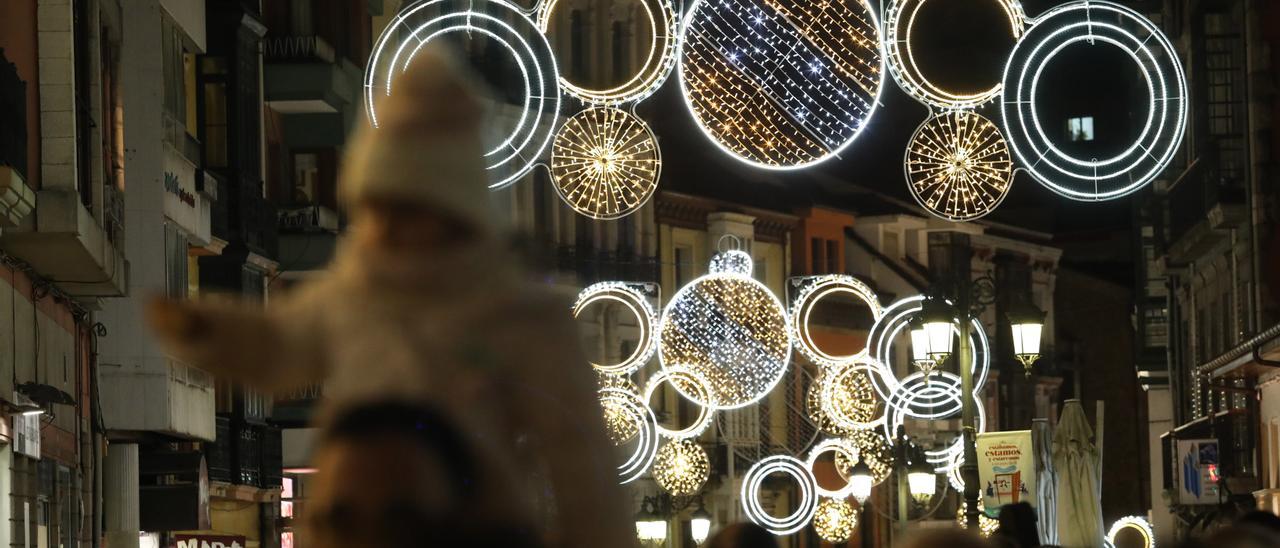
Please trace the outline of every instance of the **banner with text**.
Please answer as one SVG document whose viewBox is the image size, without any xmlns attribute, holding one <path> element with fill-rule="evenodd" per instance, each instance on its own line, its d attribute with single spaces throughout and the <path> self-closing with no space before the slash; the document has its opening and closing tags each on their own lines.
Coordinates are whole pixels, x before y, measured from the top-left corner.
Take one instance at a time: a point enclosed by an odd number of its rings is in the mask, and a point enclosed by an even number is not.
<svg viewBox="0 0 1280 548">
<path fill-rule="evenodd" d="M 978 433 L 976 443 L 980 482 L 985 510 L 993 515 L 1002 505 L 1023 502 L 1036 506 L 1036 473 L 1031 430 L 1018 431 Z"/>
</svg>

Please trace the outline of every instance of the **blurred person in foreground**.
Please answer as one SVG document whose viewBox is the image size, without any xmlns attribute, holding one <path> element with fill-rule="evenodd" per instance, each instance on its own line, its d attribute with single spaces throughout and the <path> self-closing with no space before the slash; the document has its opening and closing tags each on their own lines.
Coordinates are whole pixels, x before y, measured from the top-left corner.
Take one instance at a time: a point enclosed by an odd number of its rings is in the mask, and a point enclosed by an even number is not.
<svg viewBox="0 0 1280 548">
<path fill-rule="evenodd" d="M 899 544 L 898 548 L 992 548 L 993 545 L 986 540 L 974 534 L 962 529 L 937 529 L 935 530 L 924 530 L 910 534 L 903 543 Z"/>
<path fill-rule="evenodd" d="M 726 526 L 709 539 L 703 548 L 778 548 L 778 544 L 774 535 L 760 526 L 750 522 L 742 522 Z"/>
<path fill-rule="evenodd" d="M 378 105 L 379 127 L 359 129 L 348 146 L 338 190 L 352 221 L 329 270 L 264 309 L 232 303 L 155 301 L 148 312 L 152 325 L 174 356 L 217 375 L 276 392 L 324 381 L 324 400 L 318 415 L 322 424 L 351 402 L 394 399 L 430 403 L 460 427 L 490 476 L 506 484 L 487 496 L 510 517 L 536 516 L 542 536 L 553 546 L 592 548 L 633 546 L 634 530 L 617 481 L 613 448 L 604 434 L 603 417 L 567 302 L 526 281 L 506 245 L 508 235 L 491 212 L 481 134 L 484 111 L 477 84 L 449 51 L 433 43 L 419 52 Z"/>
<path fill-rule="evenodd" d="M 1037 525 L 1038 518 L 1035 510 L 1029 503 L 1022 502 L 1002 506 L 998 517 L 999 527 L 993 535 L 992 541 L 1014 548 L 1037 548 L 1041 546 Z"/>
</svg>

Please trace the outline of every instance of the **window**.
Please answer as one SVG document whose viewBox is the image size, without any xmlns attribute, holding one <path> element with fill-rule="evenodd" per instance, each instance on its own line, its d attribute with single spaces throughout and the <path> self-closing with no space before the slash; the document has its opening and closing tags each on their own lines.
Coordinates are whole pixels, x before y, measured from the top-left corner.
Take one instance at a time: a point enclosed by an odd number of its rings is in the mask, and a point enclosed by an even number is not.
<svg viewBox="0 0 1280 548">
<path fill-rule="evenodd" d="M 838 253 L 836 247 L 836 242 L 832 240 L 826 240 L 825 245 L 826 273 L 839 273 L 840 271 L 837 264 L 838 260 Z"/>
<path fill-rule="evenodd" d="M 166 224 L 164 228 L 164 238 L 166 265 L 166 293 L 169 298 L 176 299 L 185 299 L 189 290 L 187 264 L 188 266 L 188 247 L 185 235 L 174 225 Z"/>
<path fill-rule="evenodd" d="M 1070 141 L 1075 142 L 1085 142 L 1094 140 L 1094 119 L 1090 116 L 1082 117 L 1069 118 L 1067 121 L 1067 134 Z"/>
<path fill-rule="evenodd" d="M 811 270 L 809 274 L 814 275 L 821 273 L 824 265 L 823 255 L 825 247 L 822 240 L 818 238 L 811 238 L 810 247 Z"/>
<path fill-rule="evenodd" d="M 293 155 L 294 172 L 292 196 L 293 202 L 298 205 L 311 205 L 316 203 L 319 174 L 318 158 L 316 153 L 297 153 Z"/>
<path fill-rule="evenodd" d="M 198 129 L 198 115 L 196 95 L 197 91 L 196 80 L 196 55 L 184 52 L 182 56 L 183 94 L 183 101 L 185 108 L 183 114 L 184 126 L 188 135 L 196 137 Z"/>
<path fill-rule="evenodd" d="M 200 62 L 204 79 L 203 90 L 205 115 L 203 136 L 206 167 L 220 168 L 228 166 L 228 130 L 227 107 L 227 87 L 225 81 L 227 71 L 225 59 L 216 57 L 203 57 Z"/>
<path fill-rule="evenodd" d="M 674 250 L 674 261 L 675 281 L 677 287 L 683 287 L 686 283 L 692 279 L 692 272 L 693 264 L 692 249 L 688 246 L 677 246 Z"/>
</svg>

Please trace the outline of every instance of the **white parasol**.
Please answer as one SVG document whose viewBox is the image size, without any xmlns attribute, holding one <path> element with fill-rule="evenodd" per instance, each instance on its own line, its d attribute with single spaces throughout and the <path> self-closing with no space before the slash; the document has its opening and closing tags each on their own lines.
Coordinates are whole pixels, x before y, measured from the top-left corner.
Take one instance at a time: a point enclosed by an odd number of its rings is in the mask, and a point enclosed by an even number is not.
<svg viewBox="0 0 1280 548">
<path fill-rule="evenodd" d="M 1100 453 L 1092 439 L 1093 433 L 1079 400 L 1067 400 L 1065 404 L 1053 438 L 1053 465 L 1058 478 L 1057 487 L 1057 526 L 1059 545 L 1065 548 L 1096 548 L 1104 545 L 1100 493 Z"/>
</svg>

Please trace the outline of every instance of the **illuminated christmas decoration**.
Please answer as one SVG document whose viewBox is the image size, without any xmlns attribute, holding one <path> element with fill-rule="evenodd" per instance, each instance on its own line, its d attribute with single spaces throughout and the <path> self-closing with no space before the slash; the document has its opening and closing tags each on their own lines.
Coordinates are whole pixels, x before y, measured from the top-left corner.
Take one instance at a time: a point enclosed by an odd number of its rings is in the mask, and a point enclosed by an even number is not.
<svg viewBox="0 0 1280 548">
<path fill-rule="evenodd" d="M 754 267 L 753 260 L 750 254 L 737 249 L 723 251 L 716 254 L 712 257 L 709 268 L 709 272 L 714 273 L 729 273 L 750 276 Z"/>
<path fill-rule="evenodd" d="M 686 440 L 679 440 L 666 443 L 657 453 L 652 472 L 654 479 L 662 489 L 675 496 L 689 496 L 697 493 L 707 481 L 710 469 L 709 458 L 705 450 L 699 444 Z"/>
<path fill-rule="evenodd" d="M 884 382 L 871 384 L 881 398 L 886 401 L 890 399 L 899 382 L 893 372 L 886 364 L 891 363 L 894 356 L 894 346 L 903 330 L 908 328 L 912 320 L 920 315 L 924 296 L 918 295 L 899 300 L 886 307 L 882 316 L 873 326 L 868 336 L 869 360 Z M 975 318 L 971 322 L 971 358 L 974 388 L 975 392 L 981 392 L 990 369 L 990 346 L 982 322 Z M 938 411 L 926 405 L 922 402 L 911 404 L 907 411 L 908 416 L 923 418 Z"/>
<path fill-rule="evenodd" d="M 517 102 L 522 108 L 518 116 L 503 117 L 514 120 L 514 126 L 489 146 L 485 158 L 493 189 L 512 184 L 528 172 L 550 143 L 560 104 L 560 92 L 556 62 L 549 44 L 537 25 L 518 7 L 503 0 L 422 0 L 404 7 L 391 21 L 375 43 L 364 77 L 365 108 L 373 128 L 379 126 L 375 97 L 393 94 L 392 78 L 407 67 L 415 55 L 430 41 L 446 36 L 462 39 L 485 38 L 490 46 L 500 46 L 510 53 L 523 81 L 524 100 Z"/>
<path fill-rule="evenodd" d="M 921 373 L 910 375 L 900 383 L 887 403 L 888 409 L 883 429 L 886 439 L 893 441 L 898 427 L 904 424 L 906 417 L 929 420 L 941 420 L 959 417 L 962 411 L 961 396 L 961 381 L 958 375 L 947 372 L 935 372 L 930 378 Z M 963 454 L 963 436 L 958 432 L 952 442 L 944 448 L 925 450 L 926 461 L 934 467 L 935 473 L 948 474 Z M 980 392 L 975 390 L 971 397 L 975 403 L 977 433 L 985 432 L 985 409 L 979 397 Z M 912 415 L 911 410 L 929 409 L 927 414 Z"/>
<path fill-rule="evenodd" d="M 1121 5 L 1101 0 L 1078 0 L 1054 8 L 1034 20 L 1034 25 L 1018 40 L 1004 71 L 1001 109 L 1006 138 L 1017 159 L 1038 182 L 1062 196 L 1080 201 L 1101 201 L 1122 197 L 1141 188 L 1162 172 L 1176 152 L 1184 134 L 1187 115 L 1187 84 L 1179 59 L 1171 43 L 1155 24 L 1135 11 Z M 1144 77 L 1148 99 L 1146 107 L 1147 116 L 1140 134 L 1123 152 L 1109 158 L 1078 158 L 1058 148 L 1047 134 L 1057 134 L 1061 128 L 1044 128 L 1039 119 L 1037 86 L 1045 68 L 1063 49 L 1074 47 L 1111 47 L 1130 58 Z"/>
<path fill-rule="evenodd" d="M 1001 93 L 1001 84 L 997 82 L 987 89 L 974 93 L 958 93 L 944 89 L 930 81 L 922 72 L 916 62 L 910 39 L 917 16 L 928 0 L 894 0 L 886 10 L 884 35 L 886 61 L 889 69 L 901 88 L 908 94 L 929 106 L 945 110 L 971 108 L 991 100 Z M 1025 29 L 1026 17 L 1020 4 L 1015 0 L 991 0 L 999 4 L 1008 20 L 1010 32 L 1015 39 L 1019 38 Z"/>
<path fill-rule="evenodd" d="M 880 372 L 872 365 L 864 361 L 829 371 L 822 375 L 818 402 L 821 406 L 822 414 L 834 424 L 836 429 L 850 430 L 873 428 L 883 423 L 885 415 L 881 400 L 876 395 L 875 385 Z"/>
<path fill-rule="evenodd" d="M 891 448 L 884 438 L 879 432 L 869 429 L 858 429 L 853 431 L 844 439 L 858 449 L 856 459 L 851 459 L 842 452 L 836 452 L 835 457 L 835 463 L 838 474 L 847 481 L 850 477 L 854 465 L 860 461 L 866 463 L 871 471 L 873 479 L 873 484 L 878 485 L 887 479 L 892 471 L 892 457 Z"/>
<path fill-rule="evenodd" d="M 1117 546 L 1116 542 L 1118 537 L 1121 532 L 1127 529 L 1136 531 L 1142 537 L 1144 544 L 1144 548 L 1154 548 L 1155 544 L 1153 529 L 1151 525 L 1145 518 L 1138 516 L 1127 516 L 1119 519 L 1112 524 L 1106 536 L 1106 539 L 1110 546 Z"/>
<path fill-rule="evenodd" d="M 829 543 L 840 544 L 847 542 L 851 537 L 857 525 L 858 521 L 853 506 L 844 499 L 827 498 L 822 500 L 817 506 L 813 520 L 814 529 L 821 539 Z"/>
<path fill-rule="evenodd" d="M 680 86 L 686 102 L 702 131 L 723 150 L 750 165 L 772 169 L 791 169 L 815 164 L 838 154 L 856 138 L 875 111 L 883 82 L 879 24 L 866 0 L 822 0 L 814 3 L 755 0 L 697 0 L 688 9 L 680 52 Z"/>
<path fill-rule="evenodd" d="M 600 391 L 602 404 L 607 405 L 620 405 L 635 424 L 638 431 L 638 440 L 634 451 L 618 469 L 622 484 L 626 484 L 638 478 L 647 470 L 654 460 L 657 448 L 656 420 L 650 408 L 642 402 L 636 394 L 613 388 L 607 388 Z"/>
<path fill-rule="evenodd" d="M 788 535 L 805 527 L 811 520 L 816 510 L 816 481 L 805 465 L 793 457 L 785 455 L 774 455 L 760 460 L 748 470 L 743 479 L 740 497 L 744 512 L 751 521 L 776 535 Z M 790 514 L 781 518 L 776 517 L 762 507 L 759 498 L 761 486 L 766 477 L 776 473 L 790 475 L 798 487 L 797 493 L 799 498 L 795 510 Z"/>
<path fill-rule="evenodd" d="M 653 332 L 653 326 L 657 324 L 657 313 L 641 289 L 642 285 L 619 282 L 601 282 L 587 287 L 580 292 L 573 307 L 573 314 L 576 319 L 588 307 L 597 303 L 618 304 L 626 308 L 635 317 L 640 337 L 631 354 L 617 364 L 603 364 L 591 363 L 592 367 L 599 372 L 617 375 L 630 374 L 645 364 L 651 358 L 657 347 L 657 340 Z"/>
<path fill-rule="evenodd" d="M 587 109 L 571 117 L 558 132 L 552 146 L 551 171 L 557 192 L 563 201 L 576 211 L 591 218 L 608 220 L 623 217 L 637 210 L 649 200 L 657 186 L 661 169 L 660 153 L 654 135 L 642 120 L 624 111 L 614 108 L 599 107 Z"/>
<path fill-rule="evenodd" d="M 816 477 L 815 465 L 822 454 L 830 452 L 849 462 L 855 462 L 858 457 L 858 448 L 851 441 L 840 438 L 827 438 L 817 443 L 809 452 L 806 463 L 811 474 Z M 816 491 L 820 496 L 839 499 L 848 498 L 852 493 L 852 484 L 846 481 L 845 485 L 839 489 L 833 490 L 827 489 L 815 481 Z"/>
<path fill-rule="evenodd" d="M 987 516 L 983 502 L 980 499 L 978 503 L 979 519 L 979 531 L 982 537 L 990 537 L 999 527 L 999 521 Z M 967 528 L 968 526 L 965 516 L 967 505 L 965 501 L 961 500 L 957 512 L 956 521 L 961 528 Z"/>
<path fill-rule="evenodd" d="M 564 76 L 559 77 L 561 88 L 571 96 L 588 103 L 600 105 L 609 105 L 642 100 L 657 90 L 670 74 L 675 64 L 679 37 L 677 17 L 674 5 L 670 0 L 640 0 L 640 5 L 651 29 L 649 47 L 640 68 L 625 82 L 606 89 L 593 89 L 577 85 Z M 555 10 L 560 0 L 545 0 L 538 11 L 538 26 L 543 33 L 547 33 L 556 14 Z"/>
<path fill-rule="evenodd" d="M 697 395 L 697 399 L 692 400 L 695 404 L 699 401 L 707 401 L 711 398 L 706 380 L 692 372 L 689 368 L 676 365 L 659 371 L 649 378 L 645 391 L 644 400 L 650 402 L 655 391 L 664 381 L 678 387 L 677 392 L 690 393 Z M 660 424 L 657 425 L 658 433 L 667 437 L 678 440 L 697 437 L 710 426 L 714 418 L 714 411 L 708 407 L 699 404 L 699 413 L 696 419 L 687 427 L 675 430 L 669 429 Z"/>
<path fill-rule="evenodd" d="M 765 286 L 751 277 L 748 267 L 746 272 L 713 272 L 692 281 L 675 294 L 664 311 L 659 328 L 659 358 L 664 369 L 680 365 L 706 381 L 711 397 L 702 400 L 698 394 L 684 391 L 679 383 L 674 385 L 684 396 L 702 405 L 717 409 L 739 408 L 753 403 L 764 397 L 781 379 L 788 366 L 791 352 L 785 309 L 774 294 Z M 723 262 L 739 268 L 746 268 L 739 263 Z"/>
<path fill-rule="evenodd" d="M 830 373 L 820 370 L 806 390 L 805 411 L 812 424 L 820 431 L 826 434 L 834 436 L 843 436 L 849 431 L 845 428 L 840 426 L 823 410 L 822 394 L 827 381 L 825 377 Z"/>
<path fill-rule="evenodd" d="M 877 296 L 867 285 L 852 276 L 842 275 L 827 275 L 792 279 L 793 284 L 798 283 L 801 287 L 791 307 L 789 327 L 794 343 L 799 351 L 814 364 L 824 367 L 836 367 L 850 364 L 864 357 L 867 353 L 866 347 L 852 355 L 832 355 L 820 349 L 810 333 L 810 318 L 818 303 L 824 298 L 835 295 L 850 295 L 864 302 L 871 313 L 873 321 L 879 319 L 883 312 Z"/>
<path fill-rule="evenodd" d="M 1012 161 L 1007 147 L 996 126 L 984 117 L 970 111 L 948 111 L 927 119 L 916 131 L 907 147 L 904 168 L 909 190 L 918 203 L 934 216 L 951 221 L 971 221 L 982 217 L 994 210 L 1005 199 L 1012 182 Z"/>
<path fill-rule="evenodd" d="M 627 377 L 597 373 L 598 394 L 605 420 L 606 432 L 611 442 L 616 446 L 620 446 L 632 440 L 639 431 L 640 427 L 630 409 L 619 398 L 604 398 L 603 396 L 619 391 L 625 392 L 629 394 L 638 394 L 638 387 Z"/>
</svg>

